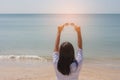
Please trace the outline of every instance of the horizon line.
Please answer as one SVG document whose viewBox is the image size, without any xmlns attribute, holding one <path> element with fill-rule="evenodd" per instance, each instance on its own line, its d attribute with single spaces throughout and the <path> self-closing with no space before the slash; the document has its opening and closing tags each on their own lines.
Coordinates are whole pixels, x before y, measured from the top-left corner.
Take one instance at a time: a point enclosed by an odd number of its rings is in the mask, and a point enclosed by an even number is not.
<svg viewBox="0 0 120 80">
<path fill-rule="evenodd" d="M 60 15 L 79 15 L 82 14 L 80 15 L 85 14 L 83 15 L 88 14 L 92 14 L 90 15 L 95 14 L 120 14 L 120 13 L 0 13 L 1 14 L 37 14 L 35 15 L 40 14 L 44 14 L 57 15 L 55 14 Z"/>
</svg>

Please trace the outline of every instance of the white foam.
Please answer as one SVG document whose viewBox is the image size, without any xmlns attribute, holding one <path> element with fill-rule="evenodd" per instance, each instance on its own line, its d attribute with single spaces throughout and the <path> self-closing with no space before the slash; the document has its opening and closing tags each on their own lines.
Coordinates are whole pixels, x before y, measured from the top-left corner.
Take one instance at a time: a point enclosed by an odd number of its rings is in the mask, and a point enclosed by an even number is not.
<svg viewBox="0 0 120 80">
<path fill-rule="evenodd" d="M 43 62 L 47 62 L 47 59 L 46 58 L 34 55 L 0 55 L 0 60 L 37 60 Z"/>
</svg>

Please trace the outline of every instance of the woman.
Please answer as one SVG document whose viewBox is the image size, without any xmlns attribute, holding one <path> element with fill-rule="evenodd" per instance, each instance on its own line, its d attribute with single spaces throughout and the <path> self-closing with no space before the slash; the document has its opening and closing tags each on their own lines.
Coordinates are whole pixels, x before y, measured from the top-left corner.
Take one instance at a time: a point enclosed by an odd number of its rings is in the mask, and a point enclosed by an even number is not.
<svg viewBox="0 0 120 80">
<path fill-rule="evenodd" d="M 82 54 L 82 42 L 81 31 L 80 27 L 79 27 L 72 23 L 69 25 L 72 25 L 74 28 L 77 34 L 78 40 L 78 49 L 77 56 L 75 59 L 74 49 L 71 43 L 69 42 L 63 42 L 60 47 L 59 49 L 59 46 L 61 33 L 65 25 L 66 26 L 70 24 L 67 23 L 63 25 L 58 27 L 58 29 L 56 41 L 53 55 L 53 62 L 56 74 L 57 80 L 78 80 L 79 74 L 81 67 L 83 58 L 81 57 L 83 57 Z"/>
</svg>

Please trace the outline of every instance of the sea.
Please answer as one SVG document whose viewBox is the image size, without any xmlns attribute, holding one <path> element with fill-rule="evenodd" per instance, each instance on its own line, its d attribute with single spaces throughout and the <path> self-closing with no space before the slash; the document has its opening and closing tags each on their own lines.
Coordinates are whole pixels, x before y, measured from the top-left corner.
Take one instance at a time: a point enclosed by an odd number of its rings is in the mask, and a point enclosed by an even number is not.
<svg viewBox="0 0 120 80">
<path fill-rule="evenodd" d="M 10 58 L 14 59 L 19 58 L 19 59 L 23 58 L 34 59 L 41 59 L 41 57 L 47 57 L 51 58 L 53 53 L 55 42 L 57 30 L 57 27 L 64 24 L 65 23 L 73 23 L 81 27 L 83 44 L 83 52 L 84 58 L 93 58 L 114 59 L 120 59 L 120 14 L 0 14 L 0 59 L 6 58 Z M 60 44 L 65 41 L 68 41 L 72 43 L 76 53 L 78 49 L 77 44 L 77 35 L 73 27 L 69 25 L 70 26 L 65 27 L 63 31 L 62 32 Z"/>
</svg>

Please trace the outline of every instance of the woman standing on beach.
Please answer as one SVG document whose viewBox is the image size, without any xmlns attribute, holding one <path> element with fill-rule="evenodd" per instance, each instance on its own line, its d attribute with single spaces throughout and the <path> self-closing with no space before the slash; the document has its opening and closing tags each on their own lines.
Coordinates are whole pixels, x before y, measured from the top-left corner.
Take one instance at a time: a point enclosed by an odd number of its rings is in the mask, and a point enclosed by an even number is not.
<svg viewBox="0 0 120 80">
<path fill-rule="evenodd" d="M 80 27 L 72 23 L 69 25 L 72 25 L 77 33 L 78 41 L 78 49 L 77 56 L 75 59 L 74 49 L 71 43 L 69 42 L 63 42 L 60 47 L 59 49 L 59 46 L 61 33 L 64 27 L 70 24 L 67 23 L 63 25 L 58 27 L 57 37 L 56 39 L 54 51 L 53 56 L 53 62 L 56 74 L 57 80 L 78 80 L 79 74 L 81 67 L 83 59 L 82 48 L 82 42 L 81 31 Z"/>
</svg>

